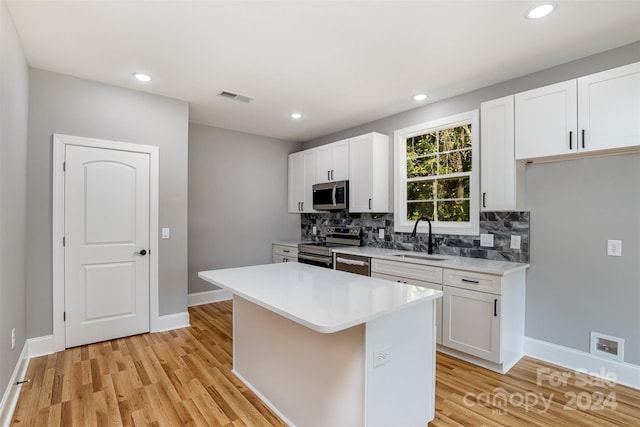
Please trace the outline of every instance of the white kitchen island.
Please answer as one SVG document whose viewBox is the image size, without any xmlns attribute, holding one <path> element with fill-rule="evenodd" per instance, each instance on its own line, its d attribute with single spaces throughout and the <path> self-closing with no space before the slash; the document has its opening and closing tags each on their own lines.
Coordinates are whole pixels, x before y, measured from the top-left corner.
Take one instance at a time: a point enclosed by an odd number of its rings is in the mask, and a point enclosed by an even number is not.
<svg viewBox="0 0 640 427">
<path fill-rule="evenodd" d="M 288 424 L 301 427 L 374 426 L 424 426 L 434 418 L 435 384 L 435 301 L 443 295 L 440 291 L 296 263 L 280 263 L 200 272 L 199 277 L 233 293 L 233 372 Z"/>
</svg>

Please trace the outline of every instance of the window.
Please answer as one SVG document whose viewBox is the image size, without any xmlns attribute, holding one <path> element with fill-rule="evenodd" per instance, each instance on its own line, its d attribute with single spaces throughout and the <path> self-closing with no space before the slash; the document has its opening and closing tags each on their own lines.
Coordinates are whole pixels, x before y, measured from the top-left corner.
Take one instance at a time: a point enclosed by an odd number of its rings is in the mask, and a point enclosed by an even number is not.
<svg viewBox="0 0 640 427">
<path fill-rule="evenodd" d="M 478 120 L 478 110 L 457 115 L 398 130 L 394 133 L 395 139 L 395 231 L 410 232 L 418 218 L 427 217 L 432 221 L 434 233 L 447 234 L 479 234 L 479 205 L 477 193 L 479 152 L 477 148 L 477 141 L 479 133 Z M 427 225 L 420 223 L 419 232 L 427 232 Z"/>
</svg>

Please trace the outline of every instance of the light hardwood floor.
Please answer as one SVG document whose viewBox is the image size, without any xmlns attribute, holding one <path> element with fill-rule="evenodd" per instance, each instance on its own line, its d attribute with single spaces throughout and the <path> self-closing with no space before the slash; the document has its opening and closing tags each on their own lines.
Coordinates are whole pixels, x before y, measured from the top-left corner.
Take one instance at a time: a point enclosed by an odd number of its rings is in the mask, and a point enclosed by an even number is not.
<svg viewBox="0 0 640 427">
<path fill-rule="evenodd" d="M 12 422 L 13 426 L 247 426 L 281 426 L 285 425 L 266 406 L 231 373 L 232 359 L 232 307 L 230 301 L 189 308 L 192 327 L 167 332 L 141 335 L 75 348 L 31 360 L 26 376 L 33 381 L 23 386 Z M 445 355 L 437 353 L 436 416 L 431 426 L 640 426 L 640 392 L 615 384 L 597 384 L 598 380 L 581 376 L 575 372 L 525 357 L 506 375 L 500 375 Z M 582 386 L 586 379 L 591 384 Z"/>
</svg>

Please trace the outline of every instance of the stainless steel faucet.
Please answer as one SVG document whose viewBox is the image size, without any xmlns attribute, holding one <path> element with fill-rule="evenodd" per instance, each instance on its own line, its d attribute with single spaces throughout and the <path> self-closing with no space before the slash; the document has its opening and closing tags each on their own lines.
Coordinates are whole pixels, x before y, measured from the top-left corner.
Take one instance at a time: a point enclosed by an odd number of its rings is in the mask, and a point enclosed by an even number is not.
<svg viewBox="0 0 640 427">
<path fill-rule="evenodd" d="M 433 248 L 438 245 L 432 241 L 432 226 L 431 222 L 428 218 L 424 217 L 421 217 L 416 220 L 413 230 L 411 234 L 411 238 L 415 238 L 416 236 L 418 223 L 422 220 L 424 220 L 428 222 L 428 242 L 427 253 L 429 254 L 433 254 Z"/>
</svg>

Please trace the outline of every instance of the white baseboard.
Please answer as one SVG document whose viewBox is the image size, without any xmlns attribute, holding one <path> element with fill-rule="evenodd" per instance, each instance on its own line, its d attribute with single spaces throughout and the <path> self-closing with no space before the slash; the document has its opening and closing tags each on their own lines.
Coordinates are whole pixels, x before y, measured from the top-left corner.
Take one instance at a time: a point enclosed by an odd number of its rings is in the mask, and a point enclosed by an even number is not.
<svg viewBox="0 0 640 427">
<path fill-rule="evenodd" d="M 599 358 L 589 353 L 532 338 L 525 337 L 525 355 L 573 370 L 590 373 L 588 374 L 611 381 L 615 377 L 615 383 L 619 384 L 640 390 L 640 366 L 608 359 Z"/>
<path fill-rule="evenodd" d="M 176 313 L 168 315 L 159 316 L 158 323 L 158 330 L 152 332 L 161 332 L 180 328 L 189 327 L 190 324 L 189 314 L 187 310 L 186 312 Z"/>
<path fill-rule="evenodd" d="M 0 402 L 0 427 L 7 427 L 11 424 L 11 420 L 19 397 L 21 387 L 15 383 L 24 379 L 28 367 L 29 355 L 29 342 L 26 340 L 18 360 L 6 389 Z"/>
<path fill-rule="evenodd" d="M 40 337 L 28 339 L 28 354 L 29 358 L 32 358 L 55 353 L 53 335 L 49 335 Z"/>
<path fill-rule="evenodd" d="M 232 299 L 232 295 L 229 291 L 222 289 L 208 291 L 188 294 L 188 307 L 211 303 L 228 300 Z"/>
</svg>

